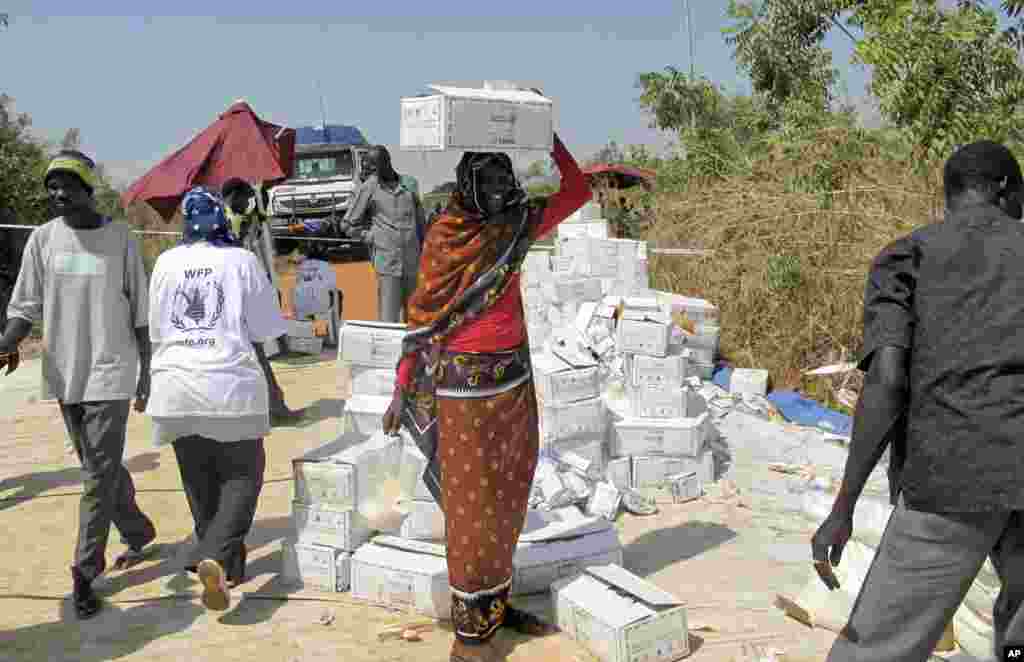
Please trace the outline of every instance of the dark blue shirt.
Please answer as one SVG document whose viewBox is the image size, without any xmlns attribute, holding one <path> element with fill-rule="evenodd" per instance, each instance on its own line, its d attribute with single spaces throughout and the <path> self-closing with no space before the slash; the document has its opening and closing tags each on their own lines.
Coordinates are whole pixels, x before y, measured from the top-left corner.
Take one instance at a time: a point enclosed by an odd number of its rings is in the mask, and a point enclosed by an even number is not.
<svg viewBox="0 0 1024 662">
<path fill-rule="evenodd" d="M 973 205 L 948 214 L 944 221 L 925 226 L 887 246 L 874 260 L 867 281 L 864 308 L 864 345 L 860 368 L 867 369 L 874 350 L 889 345 L 908 349 L 910 394 L 905 424 L 892 441 L 890 477 L 910 508 L 932 512 L 955 512 L 1024 509 L 1024 224 L 991 205 Z"/>
</svg>

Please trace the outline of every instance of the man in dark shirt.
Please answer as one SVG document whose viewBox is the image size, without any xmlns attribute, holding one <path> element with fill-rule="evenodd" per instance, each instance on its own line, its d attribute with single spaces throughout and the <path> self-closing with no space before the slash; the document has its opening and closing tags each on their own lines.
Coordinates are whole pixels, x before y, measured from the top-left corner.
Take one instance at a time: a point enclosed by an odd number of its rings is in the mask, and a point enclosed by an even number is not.
<svg viewBox="0 0 1024 662">
<path fill-rule="evenodd" d="M 1021 168 L 1007 148 L 985 140 L 958 149 L 945 165 L 946 218 L 890 243 L 875 259 L 867 280 L 864 309 L 864 349 L 859 368 L 868 372 L 859 402 L 843 481 L 831 512 L 811 540 L 815 569 L 829 588 L 839 587 L 832 570 L 852 534 L 853 509 L 871 471 L 891 441 L 890 480 L 894 510 L 848 623 L 827 661 L 926 662 L 986 558 L 990 557 L 1003 585 L 992 617 L 997 660 L 1005 643 L 1024 644 L 1024 458 L 1024 229 L 1019 198 L 1022 186 Z"/>
</svg>

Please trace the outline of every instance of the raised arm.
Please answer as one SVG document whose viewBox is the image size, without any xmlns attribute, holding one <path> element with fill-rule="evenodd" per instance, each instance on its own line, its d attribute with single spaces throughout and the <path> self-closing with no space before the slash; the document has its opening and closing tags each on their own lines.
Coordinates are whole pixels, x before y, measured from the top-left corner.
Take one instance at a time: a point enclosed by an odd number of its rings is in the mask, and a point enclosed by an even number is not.
<svg viewBox="0 0 1024 662">
<path fill-rule="evenodd" d="M 551 155 L 561 175 L 560 189 L 549 198 L 540 223 L 532 231 L 532 238 L 537 239 L 549 233 L 560 223 L 590 200 L 593 194 L 582 171 L 556 133 Z"/>
</svg>

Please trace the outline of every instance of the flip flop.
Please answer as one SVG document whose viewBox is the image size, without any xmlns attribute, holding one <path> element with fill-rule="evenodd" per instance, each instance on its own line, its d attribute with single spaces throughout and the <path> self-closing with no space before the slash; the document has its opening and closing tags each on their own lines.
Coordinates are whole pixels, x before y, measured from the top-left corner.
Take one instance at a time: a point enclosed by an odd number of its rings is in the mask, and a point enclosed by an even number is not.
<svg viewBox="0 0 1024 662">
<path fill-rule="evenodd" d="M 230 603 L 230 592 L 225 580 L 225 575 L 222 567 L 216 560 L 206 559 L 198 564 L 198 573 L 199 579 L 203 586 L 201 601 L 206 608 L 215 611 L 223 611 L 227 609 Z"/>
</svg>

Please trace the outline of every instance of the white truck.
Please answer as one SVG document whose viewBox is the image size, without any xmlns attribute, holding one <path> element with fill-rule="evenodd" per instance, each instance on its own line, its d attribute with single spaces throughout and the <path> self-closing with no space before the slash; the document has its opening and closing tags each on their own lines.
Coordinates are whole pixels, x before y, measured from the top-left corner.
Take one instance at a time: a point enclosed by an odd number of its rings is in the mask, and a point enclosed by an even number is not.
<svg viewBox="0 0 1024 662">
<path fill-rule="evenodd" d="M 297 127 L 293 176 L 269 189 L 268 207 L 276 254 L 289 255 L 304 238 L 332 238 L 346 240 L 332 243 L 332 252 L 351 253 L 363 248 L 359 242 L 341 236 L 338 227 L 348 208 L 355 189 L 361 181 L 362 162 L 369 150 L 369 145 L 360 130 L 352 125 L 326 125 Z"/>
</svg>

